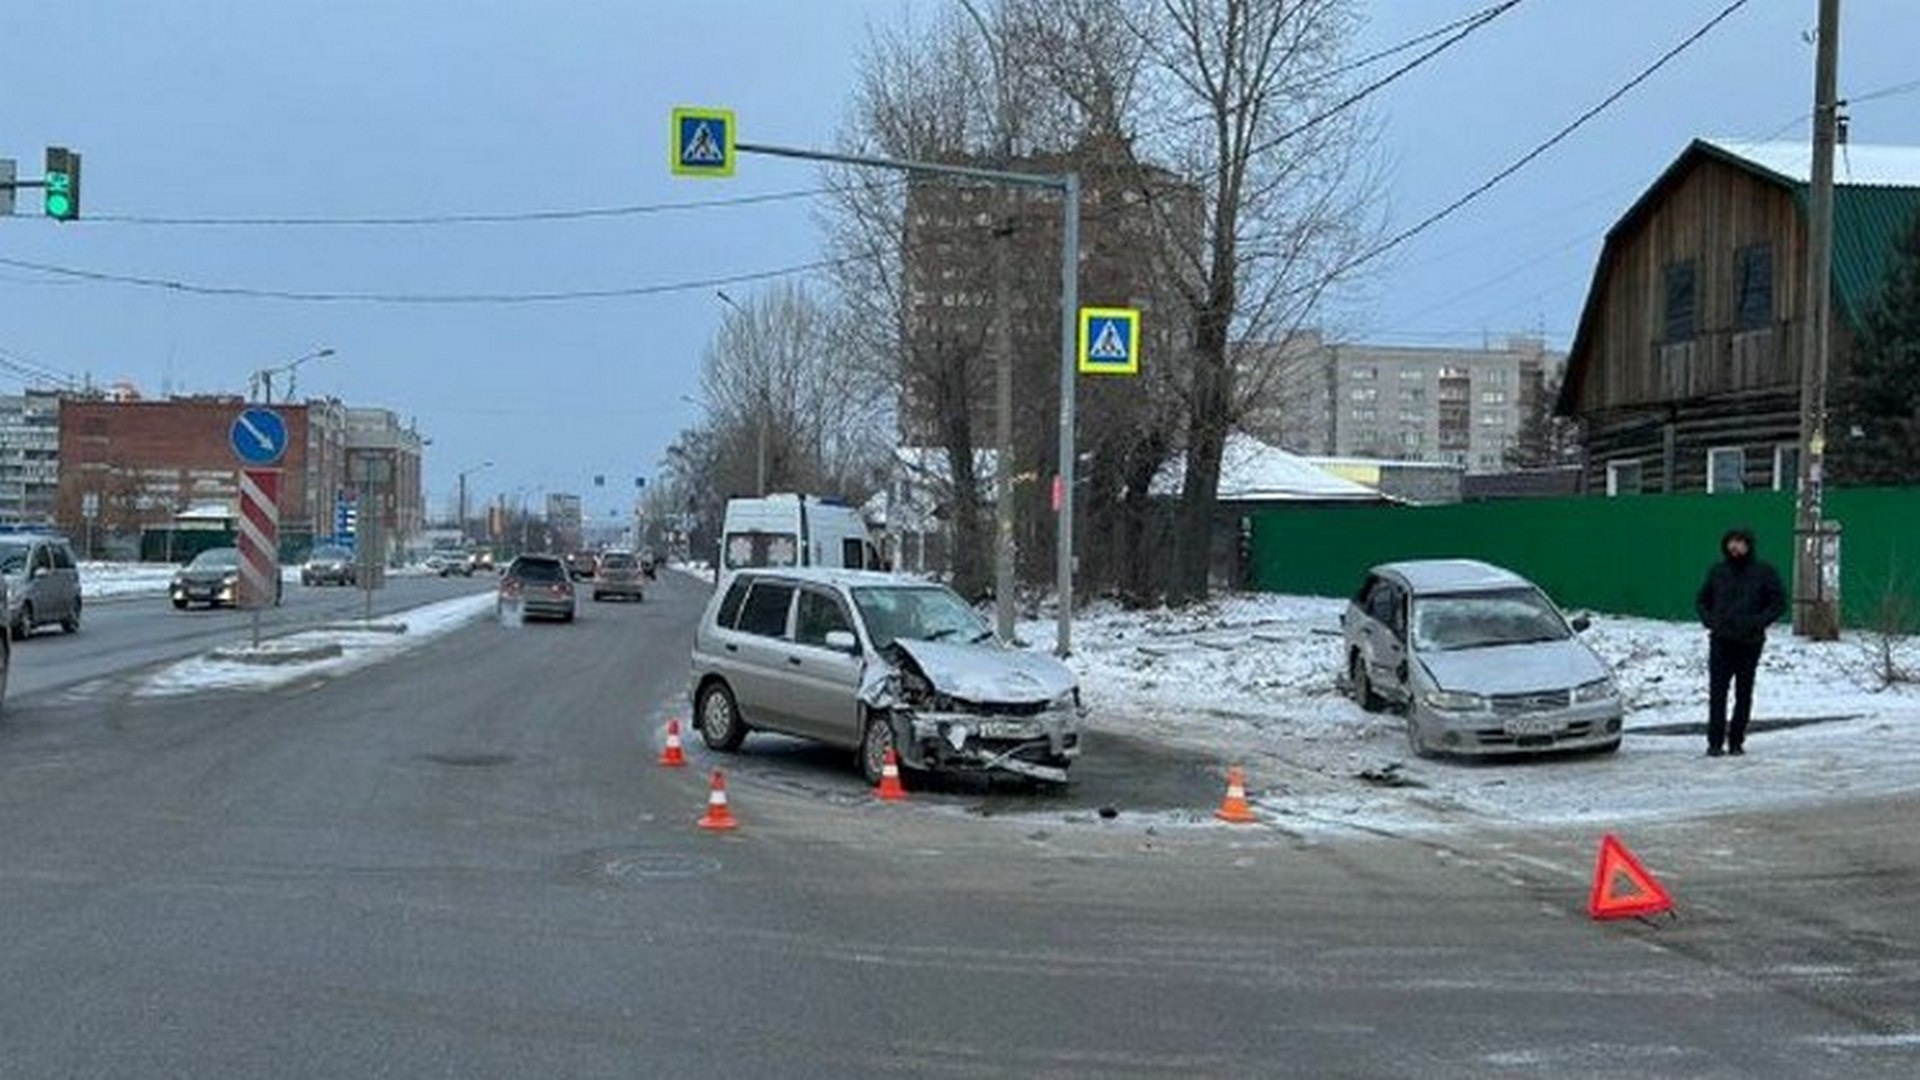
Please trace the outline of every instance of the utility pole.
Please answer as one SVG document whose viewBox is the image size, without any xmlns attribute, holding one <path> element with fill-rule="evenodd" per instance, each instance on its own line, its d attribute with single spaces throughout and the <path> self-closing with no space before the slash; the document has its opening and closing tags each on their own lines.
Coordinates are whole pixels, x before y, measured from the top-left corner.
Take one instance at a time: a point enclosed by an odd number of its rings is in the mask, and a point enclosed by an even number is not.
<svg viewBox="0 0 1920 1080">
<path fill-rule="evenodd" d="M 1839 531 L 1823 521 L 1824 464 L 1831 337 L 1833 175 L 1837 125 L 1837 74 L 1840 0 L 1820 0 L 1815 81 L 1805 289 L 1807 311 L 1803 326 L 1801 360 L 1800 464 L 1796 510 L 1793 603 L 1793 627 L 1796 634 L 1818 640 L 1834 640 L 1839 633 L 1837 568 L 1834 564 Z"/>
</svg>

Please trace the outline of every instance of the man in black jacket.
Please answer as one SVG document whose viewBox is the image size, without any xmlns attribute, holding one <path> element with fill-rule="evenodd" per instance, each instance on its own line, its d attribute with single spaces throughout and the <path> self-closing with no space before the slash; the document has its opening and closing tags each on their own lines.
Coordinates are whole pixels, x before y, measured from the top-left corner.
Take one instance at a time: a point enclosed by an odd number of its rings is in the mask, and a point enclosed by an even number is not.
<svg viewBox="0 0 1920 1080">
<path fill-rule="evenodd" d="M 1695 599 L 1700 620 L 1710 633 L 1708 755 L 1718 757 L 1726 750 L 1737 756 L 1744 753 L 1744 738 L 1750 717 L 1755 672 L 1764 645 L 1767 628 L 1786 612 L 1786 596 L 1779 576 L 1773 567 L 1755 557 L 1753 533 L 1746 528 L 1729 529 L 1720 542 L 1724 558 L 1711 568 Z M 1734 706 L 1730 725 L 1725 706 L 1729 682 L 1734 688 Z"/>
</svg>

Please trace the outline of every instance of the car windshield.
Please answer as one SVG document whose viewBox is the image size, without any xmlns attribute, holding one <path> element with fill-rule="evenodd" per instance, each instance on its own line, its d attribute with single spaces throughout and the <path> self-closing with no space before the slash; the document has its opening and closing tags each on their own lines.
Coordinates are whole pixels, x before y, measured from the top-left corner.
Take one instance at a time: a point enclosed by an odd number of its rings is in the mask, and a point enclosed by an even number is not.
<svg viewBox="0 0 1920 1080">
<path fill-rule="evenodd" d="M 310 556 L 311 561 L 336 561 L 345 560 L 351 557 L 344 549 L 336 547 L 322 546 L 313 549 Z"/>
<path fill-rule="evenodd" d="M 540 559 L 536 560 L 521 560 L 512 570 L 512 575 L 522 580 L 542 582 L 563 581 L 567 579 L 565 571 L 557 560 Z"/>
<path fill-rule="evenodd" d="M 602 569 L 624 570 L 636 568 L 636 560 L 632 555 L 624 554 L 609 554 L 601 561 Z"/>
<path fill-rule="evenodd" d="M 1411 640 L 1416 649 L 1442 651 L 1560 640 L 1570 636 L 1566 623 L 1552 603 L 1536 589 L 1518 588 L 1504 590 L 1414 597 Z"/>
<path fill-rule="evenodd" d="M 239 561 L 237 549 L 229 548 L 217 548 L 204 551 L 194 557 L 189 565 L 190 569 L 210 569 L 236 567 Z"/>
<path fill-rule="evenodd" d="M 981 618 L 953 591 L 937 586 L 866 586 L 853 589 L 852 595 L 875 647 L 883 647 L 899 639 L 972 642 L 991 636 L 992 632 Z"/>
<path fill-rule="evenodd" d="M 19 574 L 25 571 L 30 551 L 29 545 L 17 543 L 0 543 L 0 573 Z"/>
</svg>

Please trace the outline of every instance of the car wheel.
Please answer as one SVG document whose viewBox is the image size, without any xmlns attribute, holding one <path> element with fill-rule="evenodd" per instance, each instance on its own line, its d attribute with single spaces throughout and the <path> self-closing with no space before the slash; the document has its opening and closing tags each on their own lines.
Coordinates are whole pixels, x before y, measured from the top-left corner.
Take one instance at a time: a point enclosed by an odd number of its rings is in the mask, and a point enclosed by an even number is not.
<svg viewBox="0 0 1920 1080">
<path fill-rule="evenodd" d="M 1350 653 L 1349 672 L 1349 690 L 1354 700 L 1365 712 L 1382 712 L 1387 704 L 1374 690 L 1364 661 L 1359 651 L 1355 650 Z"/>
<path fill-rule="evenodd" d="M 61 622 L 62 631 L 69 634 L 78 632 L 80 628 L 82 609 L 82 602 L 76 598 L 73 610 L 70 616 Z"/>
<path fill-rule="evenodd" d="M 10 629 L 13 640 L 18 641 L 26 639 L 32 632 L 35 624 L 31 604 L 23 604 Z"/>
<path fill-rule="evenodd" d="M 703 740 L 710 749 L 721 752 L 732 752 L 737 750 L 746 733 L 746 726 L 739 714 L 734 697 L 725 683 L 716 681 L 702 688 L 698 704 L 698 712 Z"/>
<path fill-rule="evenodd" d="M 863 776 L 870 786 L 877 786 L 881 780 L 888 751 L 896 749 L 893 727 L 885 716 L 869 713 L 866 718 L 860 753 L 860 763 Z"/>
<path fill-rule="evenodd" d="M 172 602 L 172 606 L 177 610 L 185 610 L 188 606 L 186 599 L 174 599 Z"/>
<path fill-rule="evenodd" d="M 606 598 L 603 593 L 595 590 L 592 595 L 592 599 L 597 602 L 602 601 Z"/>
</svg>

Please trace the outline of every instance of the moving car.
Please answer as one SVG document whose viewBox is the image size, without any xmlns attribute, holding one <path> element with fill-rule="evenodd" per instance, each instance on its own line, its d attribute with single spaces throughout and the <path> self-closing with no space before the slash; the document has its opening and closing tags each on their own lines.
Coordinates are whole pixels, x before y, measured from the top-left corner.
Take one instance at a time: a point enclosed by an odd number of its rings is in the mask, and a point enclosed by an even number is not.
<svg viewBox="0 0 1920 1080">
<path fill-rule="evenodd" d="M 67 540 L 57 534 L 8 532 L 0 535 L 0 574 L 6 585 L 6 613 L 9 637 L 22 641 L 41 625 L 57 624 L 68 634 L 79 630 L 83 603 L 77 567 Z"/>
<path fill-rule="evenodd" d="M 430 553 L 424 564 L 427 568 L 442 577 L 453 576 L 471 576 L 474 570 L 474 558 L 471 552 L 461 548 L 449 548 L 437 548 Z"/>
<path fill-rule="evenodd" d="M 1389 563 L 1371 569 L 1341 618 L 1348 692 L 1369 712 L 1393 708 L 1405 715 L 1408 746 L 1417 755 L 1506 755 L 1548 750 L 1615 751 L 1621 743 L 1624 706 L 1609 667 L 1577 634 L 1588 626 L 1584 616 L 1569 623 L 1555 604 L 1532 582 L 1508 570 L 1475 560 L 1449 559 Z"/>
<path fill-rule="evenodd" d="M 313 548 L 301 570 L 301 583 L 306 586 L 333 584 L 352 586 L 356 581 L 356 563 L 355 554 L 341 547 L 330 545 L 320 545 Z"/>
<path fill-rule="evenodd" d="M 175 609 L 184 609 L 194 603 L 202 603 L 209 607 L 236 606 L 240 598 L 240 566 L 238 549 L 231 547 L 209 548 L 195 556 L 193 560 L 174 574 L 169 590 L 170 599 Z M 274 606 L 282 602 L 283 582 L 276 570 L 274 581 Z"/>
<path fill-rule="evenodd" d="M 565 562 L 570 575 L 575 581 L 591 579 L 597 571 L 599 560 L 598 554 L 590 551 L 575 551 L 567 556 Z"/>
<path fill-rule="evenodd" d="M 496 610 L 501 617 L 515 612 L 525 618 L 550 618 L 570 622 L 576 617 L 575 591 L 565 562 L 556 555 L 529 554 L 516 557 L 502 576 L 498 588 Z"/>
<path fill-rule="evenodd" d="M 695 724 L 709 747 L 726 753 L 737 749 L 751 730 L 778 731 L 853 750 L 868 782 L 878 783 L 888 749 L 897 750 L 901 764 L 919 770 L 1002 772 L 1062 784 L 1079 752 L 1079 725 L 1084 713 L 1072 671 L 1054 657 L 999 644 L 987 624 L 962 599 L 944 586 L 882 573 L 826 568 L 738 570 L 711 599 L 695 631 L 691 683 Z"/>
<path fill-rule="evenodd" d="M 600 558 L 592 586 L 592 597 L 596 602 L 610 596 L 630 597 L 636 600 L 644 600 L 644 583 L 648 576 L 638 556 L 631 552 L 609 551 Z"/>
</svg>

